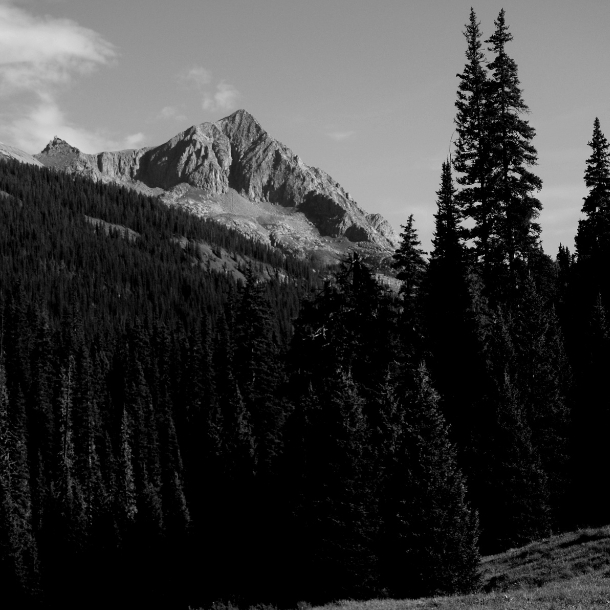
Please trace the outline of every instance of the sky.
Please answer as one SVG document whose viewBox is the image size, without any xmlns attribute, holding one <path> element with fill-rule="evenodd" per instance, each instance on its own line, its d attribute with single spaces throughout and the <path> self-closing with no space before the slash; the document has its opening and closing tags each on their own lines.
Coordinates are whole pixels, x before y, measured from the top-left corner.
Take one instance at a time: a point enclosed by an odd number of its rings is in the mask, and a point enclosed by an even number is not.
<svg viewBox="0 0 610 610">
<path fill-rule="evenodd" d="M 241 107 L 250 112 L 270 135 L 290 147 L 306 163 L 325 170 L 344 187 L 366 212 L 382 214 L 398 232 L 412 212 L 424 249 L 429 250 L 442 164 L 451 150 L 459 72 L 464 68 L 466 44 L 463 33 L 472 5 L 486 39 L 494 31 L 494 21 L 502 7 L 513 38 L 506 51 L 516 61 L 539 160 L 535 172 L 543 179 L 541 224 L 544 250 L 554 257 L 561 242 L 572 249 L 583 198 L 587 192 L 583 177 L 595 116 L 610 136 L 610 2 L 603 0 L 459 0 L 131 0 L 0 0 L 0 141 L 36 154 L 56 135 L 87 153 L 159 145 L 192 125 L 221 119 Z"/>
</svg>

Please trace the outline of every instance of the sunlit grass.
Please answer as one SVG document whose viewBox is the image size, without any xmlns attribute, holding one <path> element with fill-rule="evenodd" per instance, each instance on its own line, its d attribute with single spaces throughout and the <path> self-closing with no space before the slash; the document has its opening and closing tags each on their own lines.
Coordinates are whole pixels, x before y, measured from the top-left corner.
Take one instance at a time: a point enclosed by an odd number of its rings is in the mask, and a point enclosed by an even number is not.
<svg viewBox="0 0 610 610">
<path fill-rule="evenodd" d="M 311 610 L 398 610 L 443 610 L 475 608 L 481 610 L 516 610 L 529 608 L 538 610 L 589 609 L 610 609 L 610 526 L 601 528 L 581 530 L 557 536 L 497 555 L 484 558 L 481 565 L 483 592 L 460 596 L 428 598 L 413 600 L 371 600 L 363 602 L 344 601 Z"/>
</svg>

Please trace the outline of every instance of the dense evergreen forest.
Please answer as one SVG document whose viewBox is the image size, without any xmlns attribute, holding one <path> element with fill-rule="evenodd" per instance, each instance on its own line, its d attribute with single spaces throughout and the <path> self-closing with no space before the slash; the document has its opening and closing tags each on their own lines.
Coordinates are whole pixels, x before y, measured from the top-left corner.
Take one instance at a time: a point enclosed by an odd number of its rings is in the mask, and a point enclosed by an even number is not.
<svg viewBox="0 0 610 610">
<path fill-rule="evenodd" d="M 393 264 L 402 289 L 397 294 L 384 287 L 357 254 L 351 254 L 323 280 L 320 271 L 219 226 L 125 189 L 14 162 L 0 162 L 0 579 L 3 598 L 18 607 L 205 607 L 217 601 L 290 607 L 344 598 L 409 597 L 475 590 L 479 555 L 507 549 L 564 529 L 609 522 L 602 484 L 608 464 L 604 441 L 610 418 L 603 378 L 610 362 L 610 331 L 606 319 L 610 288 L 610 147 L 596 118 L 584 177 L 588 188 L 573 254 L 563 245 L 553 260 L 540 245 L 537 157 L 514 62 L 505 50 L 512 37 L 500 11 L 492 36 L 485 41 L 473 10 L 465 30 L 467 50 L 456 103 L 456 144 L 453 158 L 442 164 L 432 253 L 423 253 L 412 216 L 406 220 Z M 202 242 L 244 258 L 243 279 L 211 269 L 196 246 Z"/>
</svg>

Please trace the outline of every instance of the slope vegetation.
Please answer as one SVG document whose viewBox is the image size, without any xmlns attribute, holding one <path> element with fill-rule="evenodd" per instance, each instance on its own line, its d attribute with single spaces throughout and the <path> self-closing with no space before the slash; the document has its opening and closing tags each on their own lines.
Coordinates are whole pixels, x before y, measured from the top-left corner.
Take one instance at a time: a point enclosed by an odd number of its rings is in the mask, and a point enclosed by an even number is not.
<svg viewBox="0 0 610 610">
<path fill-rule="evenodd" d="M 602 528 L 581 530 L 556 536 L 496 555 L 483 558 L 481 565 L 482 592 L 470 595 L 432 598 L 412 600 L 374 600 L 363 602 L 343 601 L 315 609 L 368 610 L 446 610 L 476 608 L 480 610 L 518 610 L 528 608 L 539 610 L 560 610 L 566 608 L 595 609 L 608 608 L 610 604 L 610 525 Z"/>
</svg>

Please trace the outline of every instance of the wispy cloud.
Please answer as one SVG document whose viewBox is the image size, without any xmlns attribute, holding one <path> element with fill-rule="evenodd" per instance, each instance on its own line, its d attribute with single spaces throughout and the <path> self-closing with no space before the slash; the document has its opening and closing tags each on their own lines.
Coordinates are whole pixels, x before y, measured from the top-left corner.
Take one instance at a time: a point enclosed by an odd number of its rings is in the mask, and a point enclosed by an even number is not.
<svg viewBox="0 0 610 610">
<path fill-rule="evenodd" d="M 90 74 L 100 67 L 106 66 L 116 60 L 117 52 L 114 46 L 95 31 L 81 26 L 73 20 L 36 16 L 10 3 L 0 2 L 0 97 L 4 99 L 3 106 L 4 131 L 15 145 L 33 152 L 39 151 L 55 134 L 88 153 L 119 147 L 128 143 L 141 142 L 145 137 L 141 134 L 136 134 L 121 141 L 107 136 L 102 132 L 92 132 L 72 124 L 60 108 L 59 99 L 61 92 L 76 79 Z"/>
<path fill-rule="evenodd" d="M 186 83 L 197 90 L 201 96 L 201 105 L 203 110 L 212 112 L 234 110 L 237 106 L 237 102 L 241 95 L 239 91 L 231 84 L 223 80 L 217 83 L 215 87 L 212 86 L 213 76 L 209 70 L 200 66 L 193 66 L 179 75 L 180 80 Z"/>
<path fill-rule="evenodd" d="M 326 135 L 333 140 L 340 142 L 348 139 L 355 135 L 356 131 L 335 131 L 331 132 L 327 132 Z"/>
<path fill-rule="evenodd" d="M 179 75 L 180 79 L 200 89 L 202 89 L 211 83 L 212 79 L 212 75 L 210 71 L 200 66 L 194 66 L 184 71 Z"/>
<path fill-rule="evenodd" d="M 20 115 L 15 117 L 6 129 L 11 141 L 18 147 L 27 151 L 38 152 L 56 135 L 60 137 L 83 152 L 92 153 L 108 150 L 113 150 L 140 147 L 145 139 L 144 133 L 137 133 L 118 140 L 109 134 L 103 131 L 91 131 L 78 126 L 69 121 L 53 98 L 49 97 L 23 111 Z"/>
<path fill-rule="evenodd" d="M 0 93 L 7 95 L 21 90 L 40 91 L 46 92 L 55 85 L 67 83 L 77 74 L 88 74 L 97 67 L 108 63 L 117 56 L 113 46 L 94 31 L 83 27 L 69 19 L 53 19 L 49 17 L 36 17 L 17 7 L 7 4 L 0 4 Z"/>
<path fill-rule="evenodd" d="M 165 106 L 155 117 L 156 120 L 170 120 L 181 121 L 186 120 L 187 117 L 181 111 L 178 107 L 174 106 Z"/>
<path fill-rule="evenodd" d="M 204 95 L 202 102 L 202 109 L 209 111 L 228 111 L 236 108 L 240 93 L 231 85 L 225 82 L 221 82 L 216 86 L 216 90 L 213 94 L 206 92 Z"/>
<path fill-rule="evenodd" d="M 137 148 L 141 146 L 145 139 L 145 135 L 141 132 L 139 132 L 128 136 L 124 139 L 125 147 L 128 148 Z"/>
</svg>

